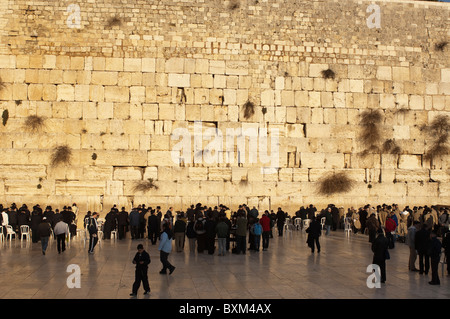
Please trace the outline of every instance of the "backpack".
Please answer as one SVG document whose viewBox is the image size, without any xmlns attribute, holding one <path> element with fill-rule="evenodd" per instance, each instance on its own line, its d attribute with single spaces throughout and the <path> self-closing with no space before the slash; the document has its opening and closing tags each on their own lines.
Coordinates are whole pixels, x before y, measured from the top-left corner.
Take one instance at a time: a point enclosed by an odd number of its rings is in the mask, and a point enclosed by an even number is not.
<svg viewBox="0 0 450 319">
<path fill-rule="evenodd" d="M 252 227 L 253 231 L 253 234 L 257 236 L 260 236 L 262 233 L 262 227 L 259 223 L 255 223 Z"/>
</svg>

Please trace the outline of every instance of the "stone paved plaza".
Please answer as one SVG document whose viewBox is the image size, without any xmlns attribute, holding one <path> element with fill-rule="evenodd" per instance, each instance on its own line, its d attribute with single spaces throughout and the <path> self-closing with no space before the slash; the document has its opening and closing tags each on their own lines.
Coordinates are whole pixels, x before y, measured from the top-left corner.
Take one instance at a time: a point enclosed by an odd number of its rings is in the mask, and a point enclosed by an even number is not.
<svg viewBox="0 0 450 319">
<path fill-rule="evenodd" d="M 150 296 L 144 296 L 142 286 L 138 292 L 138 298 L 161 299 L 301 299 L 321 298 L 332 299 L 338 298 L 363 299 L 371 298 L 384 299 L 443 299 L 450 298 L 449 277 L 439 271 L 441 286 L 429 286 L 430 275 L 421 277 L 418 273 L 410 273 L 407 266 L 408 248 L 405 244 L 397 243 L 395 249 L 390 251 L 392 259 L 387 261 L 387 282 L 378 289 L 369 289 L 365 283 L 369 275 L 366 270 L 372 259 L 368 237 L 364 235 L 353 235 L 348 239 L 341 229 L 321 238 L 322 251 L 312 255 L 306 244 L 306 234 L 296 230 L 290 237 L 274 237 L 270 242 L 269 250 L 264 252 L 247 251 L 246 255 L 211 256 L 207 254 L 190 254 L 187 246 L 183 253 L 172 252 L 168 259 L 177 267 L 173 275 L 162 275 L 158 273 L 161 268 L 157 246 L 152 246 L 148 240 L 130 240 L 115 241 L 105 240 L 96 247 L 95 254 L 89 256 L 82 240 L 74 240 L 63 254 L 58 255 L 55 241 L 51 242 L 46 255 L 42 256 L 40 243 L 34 244 L 14 240 L 3 244 L 0 250 L 0 286 L 0 299 L 76 299 L 80 298 L 99 299 L 128 299 L 134 279 L 134 266 L 131 261 L 136 251 L 137 244 L 142 242 L 152 259 L 149 269 L 149 282 L 152 290 Z M 68 288 L 66 282 L 70 273 L 66 272 L 69 264 L 79 265 L 81 270 L 81 288 Z"/>
</svg>

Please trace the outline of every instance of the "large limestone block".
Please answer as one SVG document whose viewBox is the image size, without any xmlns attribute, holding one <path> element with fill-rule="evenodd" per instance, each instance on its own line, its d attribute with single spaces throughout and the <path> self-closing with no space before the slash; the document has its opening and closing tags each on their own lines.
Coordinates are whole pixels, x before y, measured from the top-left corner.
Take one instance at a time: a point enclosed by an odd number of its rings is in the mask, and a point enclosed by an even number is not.
<svg viewBox="0 0 450 319">
<path fill-rule="evenodd" d="M 123 180 L 121 181 L 128 180 L 141 180 L 143 175 L 142 169 L 133 167 L 115 167 L 114 170 L 113 175 L 113 179 L 116 180 Z"/>
<path fill-rule="evenodd" d="M 152 151 L 152 150 L 148 152 L 148 159 L 147 161 L 149 166 L 177 166 L 180 164 L 172 159 L 171 152 L 169 151 Z"/>
<path fill-rule="evenodd" d="M 225 74 L 230 75 L 241 75 L 243 76 L 248 75 L 248 61 L 234 61 L 228 60 L 230 61 L 226 61 L 226 65 Z"/>
<path fill-rule="evenodd" d="M 148 156 L 146 151 L 128 150 L 96 150 L 95 153 L 97 154 L 96 165 L 126 166 L 147 166 L 147 162 Z M 82 151 L 81 160 L 82 160 L 81 165 L 92 165 L 92 150 L 90 151 Z"/>
<path fill-rule="evenodd" d="M 439 183 L 417 182 L 419 183 L 410 183 L 406 184 L 407 186 L 407 194 L 408 196 L 413 198 L 417 196 L 418 197 L 426 197 L 433 198 L 437 197 L 439 193 Z"/>
<path fill-rule="evenodd" d="M 422 156 L 418 155 L 408 155 L 404 154 L 406 155 L 400 155 L 399 157 L 399 161 L 398 168 L 403 169 L 421 169 L 422 167 Z"/>
<path fill-rule="evenodd" d="M 309 153 L 303 152 L 300 154 L 301 168 L 325 168 L 325 153 Z"/>
<path fill-rule="evenodd" d="M 441 82 L 445 82 L 449 83 L 450 81 L 450 68 L 444 68 L 442 69 L 441 70 Z"/>
<path fill-rule="evenodd" d="M 183 58 L 171 58 L 167 60 L 165 64 L 165 72 L 168 73 L 185 73 L 184 67 L 185 65 L 185 59 Z"/>
<path fill-rule="evenodd" d="M 169 73 L 168 76 L 168 86 L 171 87 L 190 87 L 190 74 L 181 74 Z"/>
<path fill-rule="evenodd" d="M 55 195 L 85 195 L 100 194 L 104 194 L 106 189 L 106 181 L 55 181 Z"/>
<path fill-rule="evenodd" d="M 0 179 L 20 179 L 24 180 L 29 179 L 37 179 L 46 177 L 46 167 L 43 165 L 0 165 Z"/>
<path fill-rule="evenodd" d="M 104 89 L 105 97 L 105 101 L 108 102 L 123 102 L 121 103 L 129 102 L 130 96 L 129 89 L 128 87 L 112 86 L 105 86 Z"/>
<path fill-rule="evenodd" d="M 208 180 L 215 181 L 231 181 L 232 177 L 232 168 L 230 167 L 209 167 L 208 170 Z"/>
<path fill-rule="evenodd" d="M 396 169 L 395 172 L 395 178 L 396 182 L 411 182 L 428 181 L 430 177 L 430 174 L 428 169 Z"/>
</svg>

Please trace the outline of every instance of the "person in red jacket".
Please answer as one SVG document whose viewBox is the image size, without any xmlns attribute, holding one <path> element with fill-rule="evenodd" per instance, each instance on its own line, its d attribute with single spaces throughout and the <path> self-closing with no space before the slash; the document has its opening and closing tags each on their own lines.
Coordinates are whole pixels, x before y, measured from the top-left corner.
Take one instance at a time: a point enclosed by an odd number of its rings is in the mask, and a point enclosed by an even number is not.
<svg viewBox="0 0 450 319">
<path fill-rule="evenodd" d="M 270 219 L 268 210 L 266 210 L 261 218 L 260 217 L 259 223 L 261 224 L 263 233 L 262 234 L 262 239 L 263 249 L 261 250 L 265 251 L 268 249 L 269 243 L 270 234 L 271 228 L 271 219 Z"/>
<path fill-rule="evenodd" d="M 389 245 L 389 249 L 393 249 L 394 247 L 394 237 L 392 233 L 396 231 L 397 225 L 395 221 L 392 217 L 394 214 L 392 211 L 387 217 L 385 225 L 385 231 L 387 240 L 388 238 Z"/>
</svg>

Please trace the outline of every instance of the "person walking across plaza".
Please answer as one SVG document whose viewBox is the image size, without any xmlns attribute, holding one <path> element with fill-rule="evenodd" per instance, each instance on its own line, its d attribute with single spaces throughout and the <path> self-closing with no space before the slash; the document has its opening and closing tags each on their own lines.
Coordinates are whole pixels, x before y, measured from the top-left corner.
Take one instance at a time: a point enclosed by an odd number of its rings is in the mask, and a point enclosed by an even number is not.
<svg viewBox="0 0 450 319">
<path fill-rule="evenodd" d="M 311 252 L 314 253 L 314 246 L 315 244 L 317 248 L 317 252 L 320 253 L 320 245 L 319 238 L 321 235 L 321 226 L 319 220 L 320 216 L 312 220 L 310 224 L 309 228 L 306 229 L 306 233 L 308 233 L 307 241 L 308 247 L 312 248 L 311 249 Z"/>
<path fill-rule="evenodd" d="M 172 274 L 176 267 L 172 265 L 171 264 L 168 260 L 169 255 L 172 250 L 172 244 L 173 234 L 168 223 L 164 223 L 162 227 L 163 227 L 163 230 L 160 236 L 160 241 L 158 249 L 160 252 L 160 260 L 162 264 L 163 267 L 159 274 L 165 274 L 167 273 L 167 269 L 169 269 L 169 274 Z"/>
<path fill-rule="evenodd" d="M 65 242 L 66 238 L 69 234 L 69 229 L 67 223 L 65 223 L 62 219 L 55 224 L 54 231 L 55 236 L 57 240 L 57 246 L 58 254 L 65 251 L 66 250 L 66 246 Z"/>
<path fill-rule="evenodd" d="M 98 227 L 97 220 L 99 216 L 98 212 L 94 212 L 92 216 L 89 220 L 88 230 L 90 236 L 88 253 L 92 254 L 94 253 L 94 249 L 98 241 Z"/>
<path fill-rule="evenodd" d="M 139 244 L 137 247 L 137 252 L 133 260 L 133 264 L 137 265 L 136 266 L 135 273 L 135 280 L 132 287 L 132 292 L 129 296 L 136 296 L 139 288 L 142 282 L 144 290 L 144 295 L 146 295 L 150 292 L 150 288 L 148 278 L 148 266 L 151 262 L 150 256 L 144 249 L 143 245 Z"/>
<path fill-rule="evenodd" d="M 43 255 L 45 255 L 51 233 L 51 227 L 49 222 L 48 222 L 46 217 L 43 217 L 41 222 L 38 226 L 36 231 L 38 237 L 39 235 L 41 243 L 42 251 Z"/>
<path fill-rule="evenodd" d="M 378 265 L 380 268 L 380 273 L 381 277 L 380 279 L 381 283 L 385 283 L 386 279 L 386 259 L 390 258 L 388 248 L 389 244 L 389 240 L 385 237 L 382 229 L 381 228 L 377 231 L 378 235 L 374 242 L 372 243 L 373 261 L 372 263 Z"/>
</svg>

